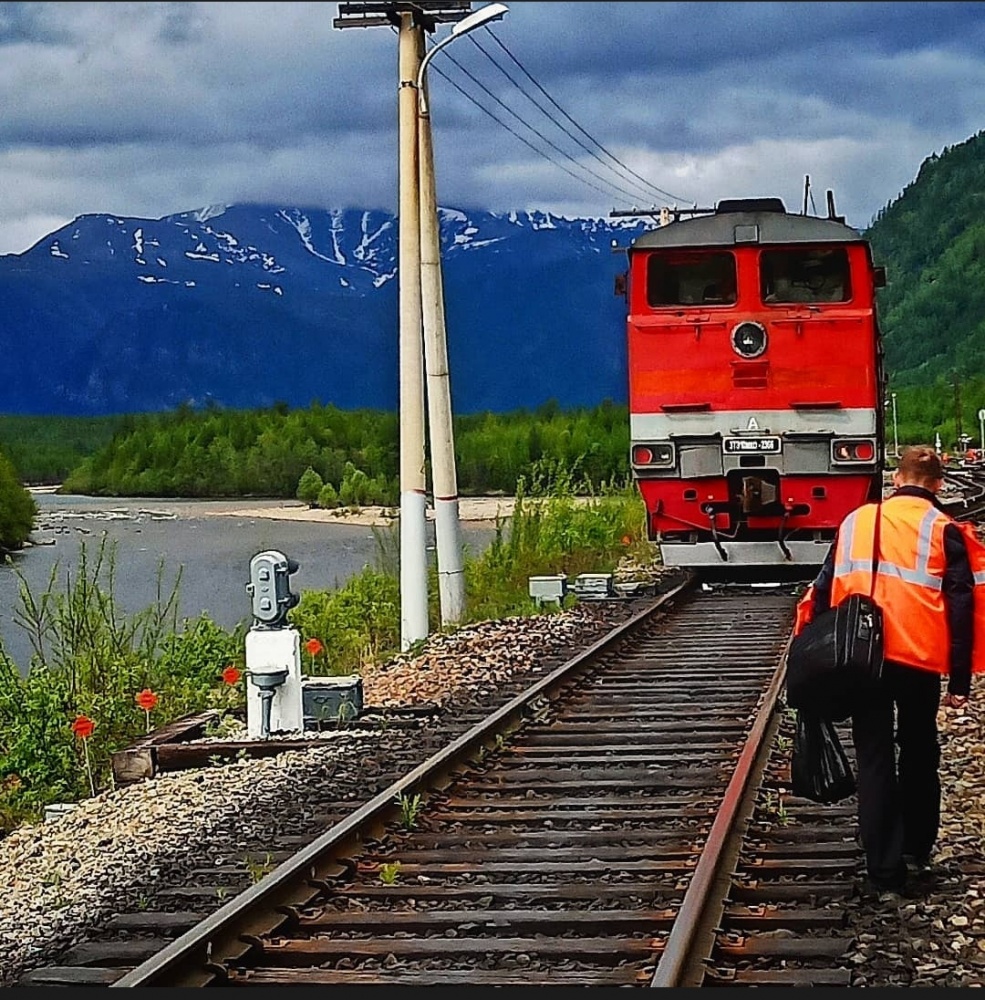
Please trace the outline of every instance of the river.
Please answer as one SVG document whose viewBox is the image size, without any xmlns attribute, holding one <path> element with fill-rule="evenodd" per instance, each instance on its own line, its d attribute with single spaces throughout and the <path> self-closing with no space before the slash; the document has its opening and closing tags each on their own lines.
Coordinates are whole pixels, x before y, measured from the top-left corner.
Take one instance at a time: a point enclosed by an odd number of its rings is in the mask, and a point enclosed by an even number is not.
<svg viewBox="0 0 985 1000">
<path fill-rule="evenodd" d="M 101 547 L 112 559 L 114 578 L 112 592 L 121 613 L 132 614 L 157 604 L 158 580 L 166 598 L 177 584 L 178 622 L 205 614 L 225 629 L 251 620 L 251 601 L 247 589 L 250 561 L 258 552 L 273 549 L 298 562 L 299 568 L 291 578 L 292 591 L 335 590 L 368 565 L 379 566 L 385 550 L 394 562 L 400 552 L 397 521 L 388 527 L 282 519 L 259 515 L 283 502 L 264 500 L 187 501 L 166 499 L 91 498 L 36 491 L 39 519 L 30 546 L 12 556 L 12 561 L 36 600 L 45 592 L 54 573 L 53 591 L 64 594 L 70 582 L 77 578 L 82 550 L 92 567 Z M 20 605 L 18 576 L 10 566 L 0 565 L 0 642 L 23 674 L 30 661 L 31 649 L 27 634 L 15 616 Z M 479 554 L 495 534 L 491 523 L 461 521 L 463 543 L 471 554 Z M 430 541 L 433 546 L 433 524 L 429 523 Z"/>
</svg>

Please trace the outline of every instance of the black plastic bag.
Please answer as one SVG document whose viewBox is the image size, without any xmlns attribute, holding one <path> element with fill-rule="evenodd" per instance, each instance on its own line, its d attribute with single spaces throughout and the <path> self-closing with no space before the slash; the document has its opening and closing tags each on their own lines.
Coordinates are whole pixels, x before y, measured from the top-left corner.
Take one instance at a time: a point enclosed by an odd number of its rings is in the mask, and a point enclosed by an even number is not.
<svg viewBox="0 0 985 1000">
<path fill-rule="evenodd" d="M 828 804 L 840 801 L 855 793 L 856 781 L 848 759 L 832 722 L 815 714 L 798 711 L 791 761 L 791 778 L 793 795 L 819 803 Z"/>
</svg>

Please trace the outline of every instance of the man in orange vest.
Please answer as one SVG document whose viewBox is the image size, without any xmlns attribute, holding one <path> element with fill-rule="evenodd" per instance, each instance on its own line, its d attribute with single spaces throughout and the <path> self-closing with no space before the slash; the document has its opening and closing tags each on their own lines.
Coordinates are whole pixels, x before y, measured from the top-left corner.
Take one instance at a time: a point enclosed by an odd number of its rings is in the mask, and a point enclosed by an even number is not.
<svg viewBox="0 0 985 1000">
<path fill-rule="evenodd" d="M 908 866 L 920 873 L 930 872 L 930 859 L 939 830 L 941 794 L 937 721 L 943 675 L 948 677 L 945 707 L 962 709 L 970 693 L 973 637 L 974 578 L 962 529 L 942 509 L 936 496 L 943 484 L 944 468 L 939 455 L 928 445 L 905 447 L 892 479 L 896 491 L 880 504 L 869 503 L 847 516 L 813 586 L 811 618 L 854 593 L 869 595 L 877 515 L 879 520 L 877 577 L 873 597 L 884 613 L 884 660 L 882 692 L 874 702 L 853 714 L 852 729 L 858 775 L 858 818 L 869 881 L 875 891 L 904 892 Z"/>
</svg>

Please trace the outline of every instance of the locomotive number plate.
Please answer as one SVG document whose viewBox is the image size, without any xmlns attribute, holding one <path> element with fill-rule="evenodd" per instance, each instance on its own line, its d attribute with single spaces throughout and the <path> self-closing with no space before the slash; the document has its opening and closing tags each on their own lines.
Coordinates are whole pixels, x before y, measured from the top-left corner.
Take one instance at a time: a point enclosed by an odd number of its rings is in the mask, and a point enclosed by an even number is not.
<svg viewBox="0 0 985 1000">
<path fill-rule="evenodd" d="M 723 451 L 727 454 L 776 454 L 781 452 L 781 439 L 776 437 L 739 438 L 734 437 L 723 439 Z"/>
</svg>

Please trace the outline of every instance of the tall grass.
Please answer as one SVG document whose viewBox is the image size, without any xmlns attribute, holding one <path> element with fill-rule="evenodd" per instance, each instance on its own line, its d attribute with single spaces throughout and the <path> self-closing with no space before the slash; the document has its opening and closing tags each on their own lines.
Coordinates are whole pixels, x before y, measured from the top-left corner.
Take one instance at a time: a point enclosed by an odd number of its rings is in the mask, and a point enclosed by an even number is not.
<svg viewBox="0 0 985 1000">
<path fill-rule="evenodd" d="M 221 673 L 225 666 L 243 662 L 244 629 L 225 631 L 206 617 L 178 622 L 176 611 L 180 574 L 170 589 L 163 585 L 163 566 L 159 566 L 157 599 L 150 607 L 130 615 L 120 611 L 115 596 L 115 544 L 102 539 L 94 553 L 82 543 L 76 569 L 68 571 L 60 587 L 56 565 L 43 592 L 36 595 L 12 563 L 6 568 L 18 576 L 19 598 L 13 621 L 27 632 L 33 653 L 24 677 L 0 643 L 0 830 L 26 817 L 38 815 L 48 802 L 73 800 L 89 791 L 82 744 L 72 733 L 71 723 L 79 714 L 93 719 L 97 725 L 88 741 L 88 755 L 98 785 L 110 780 L 110 755 L 145 733 L 146 717 L 133 701 L 138 692 L 149 687 L 160 697 L 153 721 L 160 723 L 203 708 L 242 705 L 242 696 L 222 683 Z"/>
</svg>

